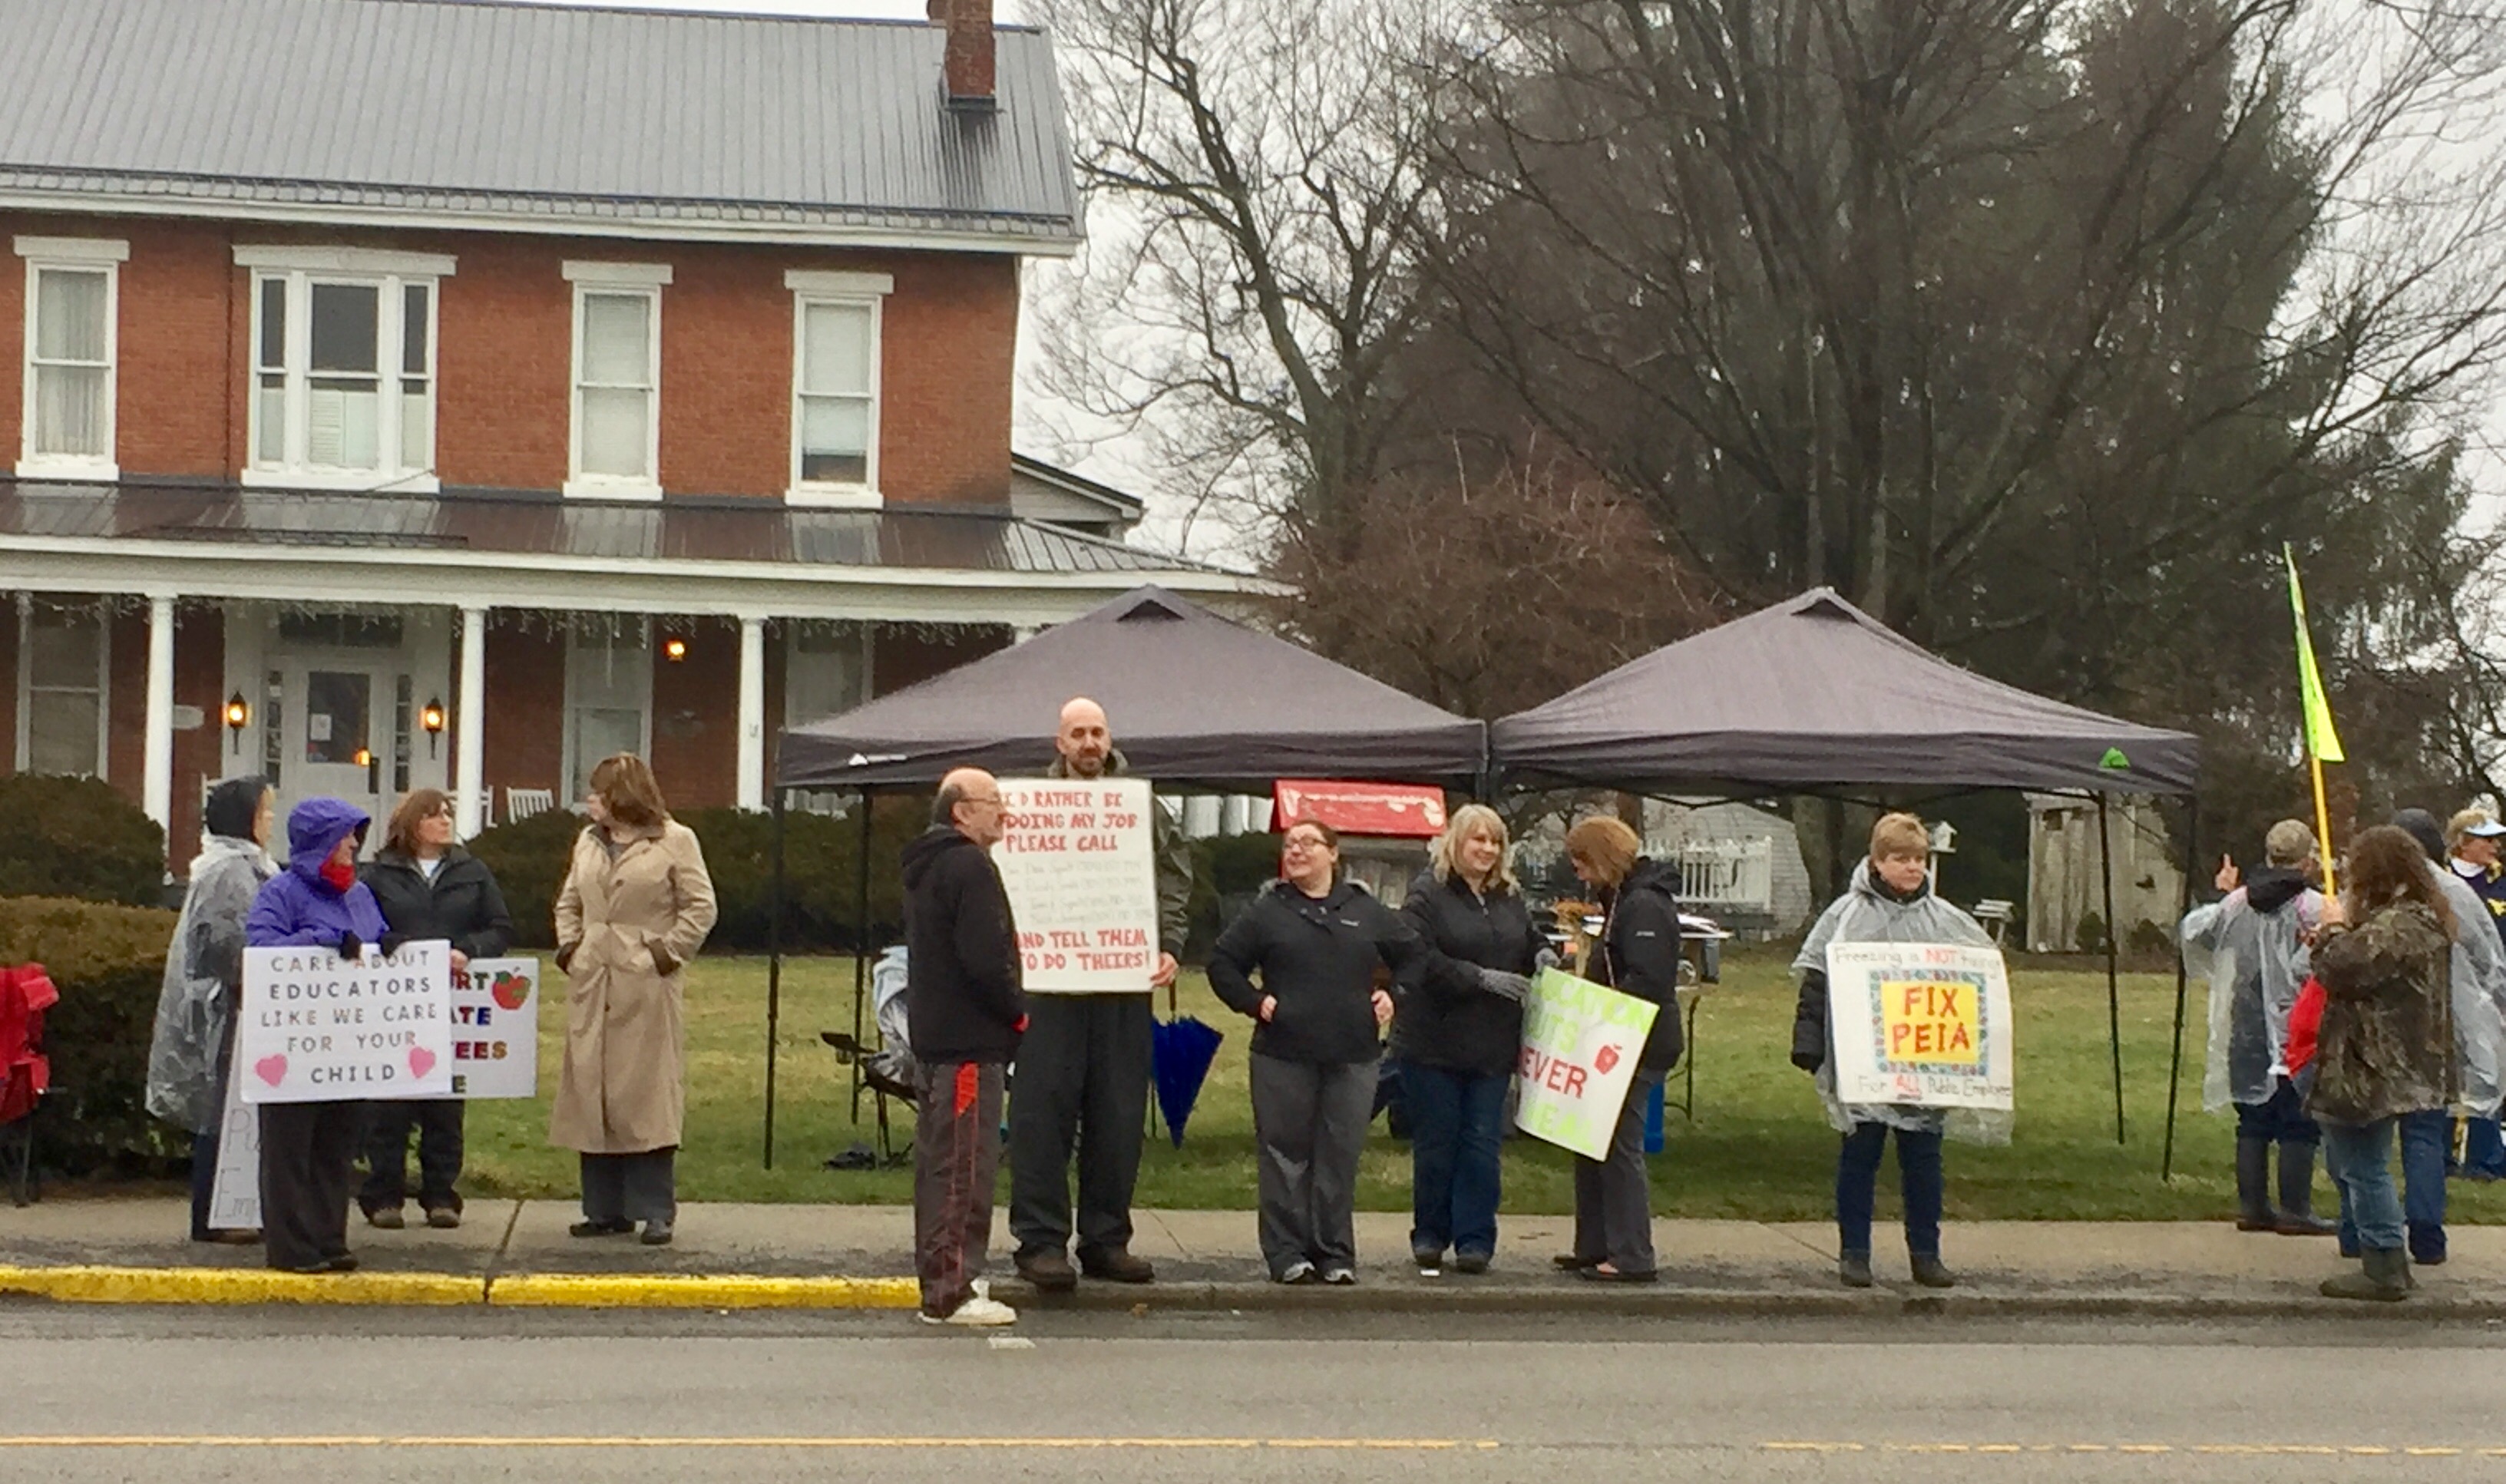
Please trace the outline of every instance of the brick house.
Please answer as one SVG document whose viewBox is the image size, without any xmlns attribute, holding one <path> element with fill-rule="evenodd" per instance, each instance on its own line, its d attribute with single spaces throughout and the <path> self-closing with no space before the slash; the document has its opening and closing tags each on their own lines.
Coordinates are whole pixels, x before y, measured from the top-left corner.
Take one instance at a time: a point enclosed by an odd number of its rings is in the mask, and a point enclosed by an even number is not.
<svg viewBox="0 0 2506 1484">
<path fill-rule="evenodd" d="M 989 0 L 933 0 L 931 24 L 565 9 L 454 0 L 0 0 L 0 324 L 22 324 L 22 353 L 0 357 L 0 585 L 17 599 L 0 643 L 0 763 L 105 777 L 166 827 L 177 866 L 196 849 L 199 791 L 220 776 L 271 775 L 284 800 L 334 793 L 380 812 L 411 787 L 452 789 L 464 830 L 578 795 L 591 762 L 616 750 L 647 752 L 676 803 L 762 805 L 777 729 L 912 682 L 1148 581 L 1221 597 L 1258 583 L 1120 544 L 1139 507 L 1118 492 L 1012 455 L 1012 395 L 1022 259 L 1071 253 L 1081 230 L 1050 48 L 1040 32 L 992 24 Z"/>
</svg>

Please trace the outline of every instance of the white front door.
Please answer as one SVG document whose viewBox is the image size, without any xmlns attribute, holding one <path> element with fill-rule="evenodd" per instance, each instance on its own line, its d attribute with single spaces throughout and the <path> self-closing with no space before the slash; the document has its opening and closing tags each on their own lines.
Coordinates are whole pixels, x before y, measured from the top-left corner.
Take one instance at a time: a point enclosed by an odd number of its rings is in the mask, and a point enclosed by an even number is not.
<svg viewBox="0 0 2506 1484">
<path fill-rule="evenodd" d="M 397 662 L 343 657 L 292 659 L 282 665 L 282 791 L 288 805 L 318 795 L 338 797 L 368 812 L 378 824 L 369 834 L 369 846 L 380 844 L 380 823 L 397 797 L 395 707 L 404 685 Z"/>
</svg>

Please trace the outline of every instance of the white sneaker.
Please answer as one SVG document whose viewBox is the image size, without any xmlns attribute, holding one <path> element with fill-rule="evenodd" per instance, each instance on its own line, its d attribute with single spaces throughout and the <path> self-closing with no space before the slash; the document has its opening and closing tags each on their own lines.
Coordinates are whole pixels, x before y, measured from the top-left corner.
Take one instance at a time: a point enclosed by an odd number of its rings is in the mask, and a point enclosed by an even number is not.
<svg viewBox="0 0 2506 1484">
<path fill-rule="evenodd" d="M 1322 1271 L 1321 1282 L 1330 1286 L 1354 1286 L 1357 1282 L 1357 1276 L 1351 1268 L 1336 1266 Z"/>
<path fill-rule="evenodd" d="M 969 1298 L 950 1314 L 945 1317 L 936 1317 L 924 1312 L 919 1316 L 924 1324 L 974 1327 L 992 1327 L 1008 1325 L 1017 1322 L 1019 1313 L 1011 1306 L 978 1294 Z"/>
<path fill-rule="evenodd" d="M 1274 1278 L 1275 1283 L 1285 1286 L 1303 1285 L 1315 1281 L 1316 1272 L 1312 1262 L 1300 1260 L 1292 1263 Z"/>
</svg>

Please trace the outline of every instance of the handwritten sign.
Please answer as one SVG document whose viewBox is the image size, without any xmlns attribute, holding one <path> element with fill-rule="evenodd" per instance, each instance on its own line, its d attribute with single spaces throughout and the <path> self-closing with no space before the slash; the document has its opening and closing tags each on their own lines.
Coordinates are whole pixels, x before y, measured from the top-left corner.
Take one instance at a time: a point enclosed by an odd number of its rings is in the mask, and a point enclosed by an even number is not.
<svg viewBox="0 0 2506 1484">
<path fill-rule="evenodd" d="M 237 1036 L 221 1115 L 216 1166 L 206 1225 L 213 1230 L 253 1230 L 263 1226 L 259 1181 L 261 1141 L 258 1111 L 241 1103 L 243 1076 L 241 1036 Z"/>
<path fill-rule="evenodd" d="M 1847 1104 L 1893 1104 L 2008 1110 L 2013 1107 L 2015 1054 L 2006 970 L 1998 950 L 1948 944 L 1839 943 L 1827 949 L 1839 1101 Z"/>
<path fill-rule="evenodd" d="M 455 972 L 450 979 L 452 1095 L 472 1100 L 529 1099 L 537 1094 L 539 961 L 531 958 L 471 959 L 465 972 Z"/>
<path fill-rule="evenodd" d="M 322 947 L 249 948 L 245 951 L 236 1081 L 246 1104 L 442 1098 L 452 1095 L 452 1027 L 448 944 L 441 939 L 408 943 L 388 958 L 375 951 L 354 962 Z"/>
<path fill-rule="evenodd" d="M 1017 919 L 1026 990 L 1031 993 L 1146 993 L 1160 953 L 1149 784 L 1138 780 L 1101 778 L 1093 780 L 1001 779 L 1005 836 L 992 850 Z"/>
<path fill-rule="evenodd" d="M 1604 1158 L 1660 1006 L 1551 968 L 1537 976 L 1524 1006 L 1517 1124 L 1527 1133 L 1593 1159 Z"/>
</svg>

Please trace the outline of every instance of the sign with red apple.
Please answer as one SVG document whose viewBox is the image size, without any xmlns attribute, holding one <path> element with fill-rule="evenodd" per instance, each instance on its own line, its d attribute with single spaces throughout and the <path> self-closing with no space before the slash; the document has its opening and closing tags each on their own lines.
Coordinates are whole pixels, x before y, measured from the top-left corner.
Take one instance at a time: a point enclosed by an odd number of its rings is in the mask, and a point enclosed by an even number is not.
<svg viewBox="0 0 2506 1484">
<path fill-rule="evenodd" d="M 473 1100 L 532 1098 L 536 1096 L 540 965 L 536 958 L 472 959 L 464 971 L 452 975 L 452 1048 L 454 1096 Z"/>
<path fill-rule="evenodd" d="M 1517 1124 L 1535 1136 L 1594 1159 L 1604 1158 L 1638 1068 L 1638 1056 L 1661 1007 L 1554 969 L 1542 972 L 1525 1001 Z"/>
</svg>

